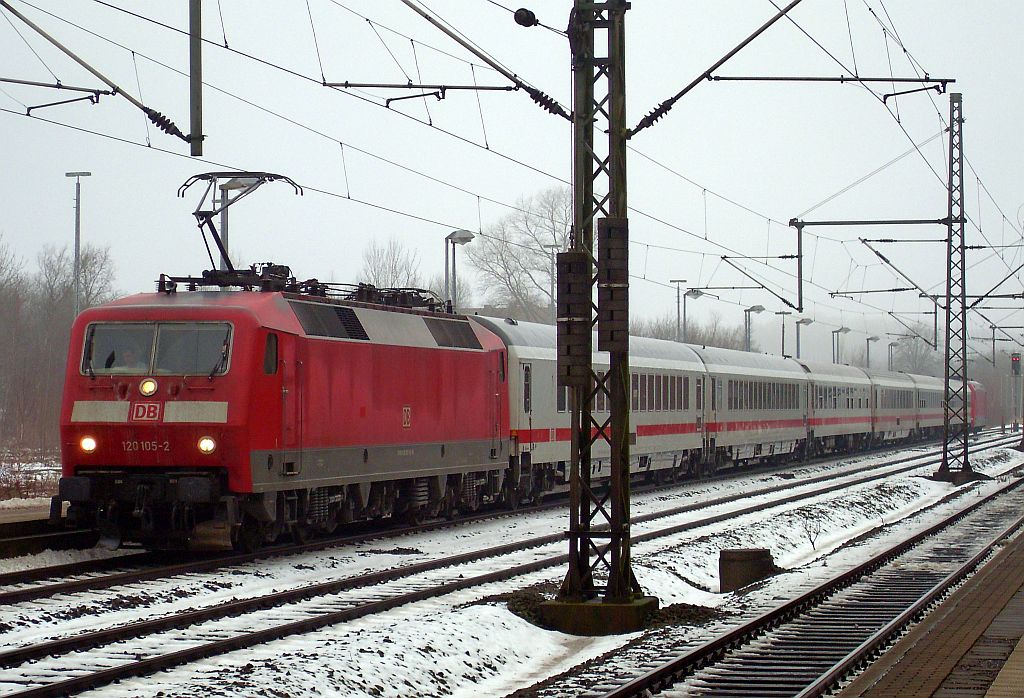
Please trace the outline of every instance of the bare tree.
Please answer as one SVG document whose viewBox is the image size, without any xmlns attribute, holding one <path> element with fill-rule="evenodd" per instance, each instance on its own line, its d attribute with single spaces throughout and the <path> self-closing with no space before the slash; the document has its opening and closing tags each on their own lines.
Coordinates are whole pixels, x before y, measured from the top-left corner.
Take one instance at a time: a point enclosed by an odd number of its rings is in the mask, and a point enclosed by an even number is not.
<svg viewBox="0 0 1024 698">
<path fill-rule="evenodd" d="M 81 308 L 89 308 L 107 302 L 116 296 L 113 274 L 114 266 L 109 246 L 99 247 L 87 243 L 80 250 L 80 280 Z"/>
<path fill-rule="evenodd" d="M 518 200 L 515 211 L 485 229 L 483 234 L 466 247 L 466 254 L 478 273 L 485 302 L 507 308 L 510 314 L 525 320 L 552 322 L 554 317 L 553 254 L 568 248 L 572 219 L 571 195 L 569 188 L 552 188 Z"/>
<path fill-rule="evenodd" d="M 6 271 L 15 260 L 6 247 L 0 245 L 0 318 L 3 330 L 0 334 L 0 444 L 51 452 L 57 445 L 58 421 L 70 327 L 73 320 L 74 290 L 73 255 L 65 248 L 46 247 L 38 256 L 36 273 L 27 277 Z M 109 249 L 85 245 L 81 257 L 81 283 L 83 307 L 110 300 L 113 295 L 112 285 L 113 273 Z"/>
<path fill-rule="evenodd" d="M 395 238 L 390 238 L 385 245 L 371 239 L 362 252 L 363 266 L 358 280 L 372 284 L 380 288 L 418 288 L 421 284 L 419 269 L 420 264 L 418 252 L 409 250 L 405 245 Z"/>
<path fill-rule="evenodd" d="M 821 519 L 815 516 L 813 517 L 808 516 L 802 519 L 801 524 L 802 529 L 805 535 L 812 546 L 812 550 L 816 550 L 816 541 L 820 535 L 823 527 Z"/>
<path fill-rule="evenodd" d="M 725 324 L 720 314 L 712 313 L 705 322 L 689 322 L 687 328 L 687 343 L 693 345 L 710 346 L 740 350 L 744 348 L 744 334 L 742 326 Z M 676 319 L 674 314 L 668 314 L 659 318 L 635 321 L 631 325 L 631 333 L 635 335 L 670 340 L 674 340 L 676 335 Z M 759 347 L 752 343 L 752 351 L 760 351 Z"/>
<path fill-rule="evenodd" d="M 894 369 L 916 374 L 938 376 L 942 376 L 944 357 L 940 348 L 935 350 L 926 342 L 919 337 L 910 337 L 899 342 L 894 348 Z M 919 324 L 914 326 L 914 330 L 922 337 L 932 337 L 931 328 Z"/>
<path fill-rule="evenodd" d="M 460 312 L 464 312 L 473 306 L 471 300 L 474 296 L 474 287 L 470 280 L 457 271 L 457 290 L 459 299 Z M 437 274 L 430 277 L 422 288 L 441 301 L 450 300 L 445 298 L 444 278 L 441 274 Z"/>
</svg>

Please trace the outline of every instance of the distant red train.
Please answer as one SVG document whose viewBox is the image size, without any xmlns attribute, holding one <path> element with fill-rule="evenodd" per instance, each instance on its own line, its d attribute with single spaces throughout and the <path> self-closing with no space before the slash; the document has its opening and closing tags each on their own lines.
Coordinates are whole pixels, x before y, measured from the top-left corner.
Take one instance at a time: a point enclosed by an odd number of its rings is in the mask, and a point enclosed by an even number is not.
<svg viewBox="0 0 1024 698">
<path fill-rule="evenodd" d="M 168 280 L 160 292 L 135 295 L 83 312 L 73 324 L 61 417 L 63 475 L 55 505 L 70 501 L 69 519 L 99 526 L 108 539 L 138 541 L 150 547 L 232 545 L 249 550 L 289 532 L 299 538 L 357 519 L 435 516 L 476 509 L 487 501 L 513 506 L 565 486 L 569 447 L 569 413 L 565 389 L 555 386 L 555 327 L 326 297 L 277 283 L 254 284 L 250 290 L 182 290 Z M 633 469 L 638 475 L 659 480 L 752 461 L 862 448 L 878 443 L 935 435 L 942 426 L 942 383 L 938 379 L 636 338 L 631 342 Z M 971 425 L 985 424 L 983 388 L 970 383 Z M 595 449 L 594 477 L 607 475 L 607 447 Z M 607 366 L 607 355 L 597 353 L 594 367 Z"/>
</svg>

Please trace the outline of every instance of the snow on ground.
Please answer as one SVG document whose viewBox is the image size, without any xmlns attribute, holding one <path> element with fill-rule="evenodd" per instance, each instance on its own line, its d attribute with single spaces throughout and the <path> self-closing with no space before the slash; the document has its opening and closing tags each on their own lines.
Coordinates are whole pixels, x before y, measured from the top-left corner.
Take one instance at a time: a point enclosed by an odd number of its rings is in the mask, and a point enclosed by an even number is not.
<svg viewBox="0 0 1024 698">
<path fill-rule="evenodd" d="M 0 573 L 17 572 L 25 570 L 89 561 L 95 559 L 103 559 L 133 554 L 138 550 L 125 549 L 114 551 L 95 547 L 90 549 L 80 550 L 47 550 L 39 553 L 4 559 L 0 560 Z"/>
<path fill-rule="evenodd" d="M 0 610 L 0 645 L 21 646 L 33 642 L 175 614 L 193 609 L 354 576 L 424 562 L 455 551 L 480 550 L 538 536 L 562 533 L 566 524 L 564 510 L 555 510 L 456 526 L 448 531 L 413 534 L 397 540 L 373 540 L 354 546 L 341 546 L 318 552 L 262 560 L 225 570 L 184 575 L 96 594 L 77 594 L 19 604 Z M 838 480 L 847 466 L 886 460 L 878 454 L 837 464 L 819 464 L 797 468 L 792 479 L 781 479 L 778 475 L 764 474 L 734 480 L 702 483 L 672 491 L 636 497 L 635 513 L 666 509 L 784 483 L 789 492 L 801 489 L 800 480 L 829 471 Z M 758 495 L 702 511 L 701 515 L 729 513 L 756 502 L 769 500 L 779 495 Z M 693 520 L 698 514 L 686 513 L 644 524 L 634 524 L 635 534 Z M 525 556 L 556 555 L 564 552 L 564 541 L 518 555 L 517 563 Z M 714 537 L 727 535 L 732 523 L 724 523 L 713 526 L 708 550 L 716 550 Z M 709 567 L 697 574 L 704 588 L 712 588 L 717 568 Z M 81 559 L 106 555 L 92 551 L 80 551 Z M 695 533 L 679 533 L 677 540 L 690 541 Z M 18 570 L 31 565 L 31 556 L 19 562 Z M 655 544 L 655 551 L 670 547 L 665 542 Z"/>
<path fill-rule="evenodd" d="M 410 605 L 389 612 L 99 689 L 89 695 L 102 696 L 456 696 L 501 695 L 526 686 L 616 648 L 636 637 L 579 638 L 537 628 L 507 611 L 503 604 L 473 602 L 543 582 L 557 584 L 565 570 L 559 567 L 517 579 Z M 685 603 L 712 606 L 736 615 L 796 594 L 801 587 L 850 565 L 960 506 L 963 502 L 941 503 L 951 488 L 918 475 L 905 476 L 860 486 L 838 495 L 827 495 L 764 515 L 746 515 L 708 529 L 634 546 L 634 570 L 643 588 L 666 604 Z M 470 543 L 483 547 L 525 535 L 544 527 L 564 527 L 564 513 L 503 521 L 403 539 L 402 545 L 423 549 L 465 549 Z M 718 550 L 728 547 L 762 547 L 771 550 L 778 564 L 791 570 L 748 593 L 716 594 Z M 1024 464 L 1024 455 L 1007 448 L 972 457 L 973 466 L 997 479 L 972 485 L 980 493 L 996 489 L 1009 472 Z M 637 499 L 634 512 L 696 498 L 720 496 L 730 489 L 751 486 L 726 484 L 703 486 L 675 496 L 662 494 Z M 882 534 L 858 545 L 842 547 L 844 543 L 878 527 Z M 684 629 L 692 638 L 713 632 L 710 627 Z M 935 509 L 904 523 L 904 518 L 938 503 Z M 759 486 L 773 476 L 755 476 Z M 880 458 L 855 459 L 859 464 Z M 823 465 L 806 468 L 825 472 Z"/>
<path fill-rule="evenodd" d="M 32 497 L 30 498 L 17 498 L 0 500 L 0 509 L 14 509 L 43 508 L 49 509 L 50 503 L 50 497 Z"/>
</svg>

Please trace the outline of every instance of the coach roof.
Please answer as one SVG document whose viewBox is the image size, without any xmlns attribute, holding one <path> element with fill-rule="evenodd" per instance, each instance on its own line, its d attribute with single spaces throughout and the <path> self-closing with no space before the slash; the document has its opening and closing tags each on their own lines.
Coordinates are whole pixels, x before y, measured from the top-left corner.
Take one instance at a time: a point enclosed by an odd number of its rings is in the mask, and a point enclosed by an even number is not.
<svg viewBox="0 0 1024 698">
<path fill-rule="evenodd" d="M 556 355 L 557 329 L 552 325 L 477 316 L 471 316 L 472 320 L 477 321 L 498 335 L 510 349 L 515 348 L 518 355 L 523 358 L 554 359 Z M 630 336 L 630 360 L 635 367 L 666 368 L 680 370 L 703 370 L 703 364 L 692 346 L 664 340 Z M 597 337 L 595 332 L 593 337 L 595 362 L 608 363 L 608 353 L 596 351 Z"/>
</svg>

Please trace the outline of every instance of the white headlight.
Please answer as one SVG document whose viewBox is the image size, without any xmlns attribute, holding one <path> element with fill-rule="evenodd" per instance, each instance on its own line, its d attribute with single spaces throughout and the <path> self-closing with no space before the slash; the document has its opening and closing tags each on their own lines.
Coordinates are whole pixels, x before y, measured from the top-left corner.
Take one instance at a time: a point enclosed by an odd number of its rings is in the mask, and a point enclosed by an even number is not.
<svg viewBox="0 0 1024 698">
<path fill-rule="evenodd" d="M 216 441 L 211 437 L 205 436 L 200 438 L 197 445 L 200 451 L 205 454 L 211 454 L 216 448 Z"/>
<path fill-rule="evenodd" d="M 84 436 L 80 441 L 80 446 L 83 451 L 87 453 L 91 453 L 95 450 L 97 446 L 97 442 L 93 437 L 89 436 Z"/>
<path fill-rule="evenodd" d="M 151 378 L 147 378 L 142 381 L 139 386 L 139 390 L 142 395 L 147 397 L 151 396 L 157 392 L 158 386 L 157 382 Z"/>
</svg>

